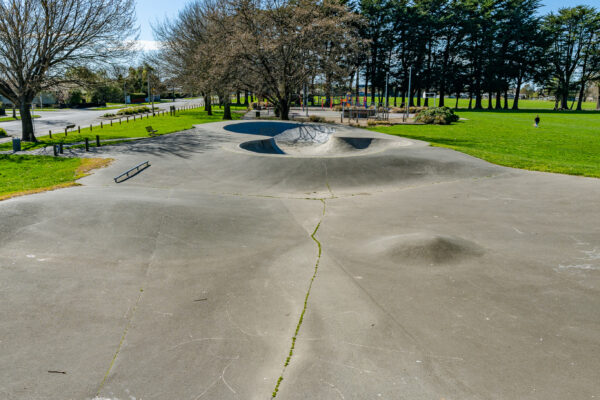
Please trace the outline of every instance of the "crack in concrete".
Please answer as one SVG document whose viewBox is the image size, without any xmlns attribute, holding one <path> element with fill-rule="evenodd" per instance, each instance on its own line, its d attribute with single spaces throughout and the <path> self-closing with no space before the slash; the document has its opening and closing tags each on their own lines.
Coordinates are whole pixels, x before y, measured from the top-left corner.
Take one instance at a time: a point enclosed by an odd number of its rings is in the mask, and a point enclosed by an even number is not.
<svg viewBox="0 0 600 400">
<path fill-rule="evenodd" d="M 323 205 L 322 216 L 311 235 L 311 239 L 316 243 L 318 250 L 317 260 L 316 261 L 313 274 L 308 286 L 304 301 L 304 305 L 296 327 L 289 352 L 284 364 L 280 377 L 278 379 L 272 394 L 272 399 L 276 398 L 278 392 L 286 370 L 290 363 L 294 353 L 295 346 L 308 306 L 308 302 L 314 281 L 315 281 L 318 271 L 322 254 L 322 243 L 317 239 L 316 235 L 319 230 L 326 212 L 326 203 L 325 199 L 320 199 Z"/>
<path fill-rule="evenodd" d="M 106 372 L 97 390 L 96 397 L 100 397 L 101 392 L 104 387 L 124 344 L 126 337 L 131 326 L 137 309 L 142 297 L 147 281 L 142 286 L 140 293 L 132 310 L 131 309 L 131 314 L 128 320 L 120 341 L 116 351 Z M 159 239 L 161 235 L 162 228 L 167 215 L 168 214 L 164 213 L 158 225 L 157 233 L 154 239 L 154 247 L 146 268 L 145 275 L 147 280 L 149 275 L 149 271 L 153 263 L 155 257 Z M 172 189 L 167 197 L 167 201 L 171 199 L 173 193 Z"/>
<path fill-rule="evenodd" d="M 112 359 L 108 369 L 105 374 L 102 381 L 99 386 L 96 396 L 99 397 L 102 390 L 115 363 L 118 356 L 123 346 L 125 339 L 130 328 L 131 327 L 132 321 L 139 303 L 143 294 L 143 289 L 140 289 L 140 293 L 132 310 L 126 326 L 117 349 Z"/>
</svg>

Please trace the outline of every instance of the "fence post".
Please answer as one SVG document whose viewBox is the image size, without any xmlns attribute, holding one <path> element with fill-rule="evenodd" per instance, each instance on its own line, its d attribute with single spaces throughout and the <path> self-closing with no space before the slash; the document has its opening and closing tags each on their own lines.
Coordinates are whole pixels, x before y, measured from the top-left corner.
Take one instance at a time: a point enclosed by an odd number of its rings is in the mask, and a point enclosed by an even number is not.
<svg viewBox="0 0 600 400">
<path fill-rule="evenodd" d="M 53 151 L 54 157 L 57 157 L 58 155 L 58 145 L 54 144 L 53 147 Z"/>
<path fill-rule="evenodd" d="M 100 147 L 100 140 L 99 135 L 96 135 L 96 146 L 99 147 Z"/>
<path fill-rule="evenodd" d="M 81 133 L 81 129 L 79 125 L 78 127 L 78 133 L 80 134 Z"/>
<path fill-rule="evenodd" d="M 53 131 L 49 130 L 49 138 L 52 139 L 52 132 Z"/>
<path fill-rule="evenodd" d="M 102 120 L 100 125 L 101 129 L 103 129 L 103 124 Z"/>
<path fill-rule="evenodd" d="M 62 154 L 64 153 L 63 147 L 63 143 L 61 142 L 60 141 L 59 148 L 59 153 Z"/>
<path fill-rule="evenodd" d="M 92 132 L 93 128 L 91 123 L 90 126 L 90 132 Z"/>
<path fill-rule="evenodd" d="M 119 119 L 119 123 L 121 126 L 122 122 L 121 118 L 119 118 Z"/>
<path fill-rule="evenodd" d="M 89 152 L 89 140 L 86 136 L 85 141 L 85 151 L 88 152 Z"/>
</svg>

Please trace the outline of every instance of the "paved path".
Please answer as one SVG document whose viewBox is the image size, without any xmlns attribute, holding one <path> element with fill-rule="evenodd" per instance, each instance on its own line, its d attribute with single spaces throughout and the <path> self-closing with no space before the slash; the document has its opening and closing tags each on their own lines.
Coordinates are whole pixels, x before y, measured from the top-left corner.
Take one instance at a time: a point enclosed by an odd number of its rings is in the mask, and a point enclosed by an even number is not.
<svg viewBox="0 0 600 400">
<path fill-rule="evenodd" d="M 115 113 L 119 109 L 109 110 L 75 109 L 66 109 L 55 111 L 33 111 L 41 117 L 34 119 L 34 127 L 37 136 L 47 135 L 49 130 L 56 132 L 62 132 L 67 125 L 73 125 L 85 127 L 91 124 L 96 125 L 100 124 L 101 117 L 107 113 Z M 7 134 L 11 136 L 20 137 L 22 132 L 21 121 L 0 122 L 0 127 L 6 130 Z M 154 106 L 167 110 L 172 105 L 178 106 L 193 104 L 197 104 L 201 103 L 201 99 L 180 99 L 175 102 L 162 103 L 158 103 Z M 12 140 L 10 138 L 3 138 L 0 142 Z"/>
<path fill-rule="evenodd" d="M 282 128 L 259 128 L 266 136 L 249 135 L 248 122 L 205 124 L 192 131 L 98 149 L 94 155 L 116 158 L 113 164 L 80 181 L 83 186 L 0 201 L 0 398 L 7 399 L 172 399 L 269 399 L 281 375 L 277 399 L 592 399 L 600 393 L 600 334 L 600 215 L 596 201 L 600 196 L 600 180 L 523 171 L 495 166 L 453 151 L 360 130 L 340 128 L 335 137 L 378 139 L 373 151 L 341 150 L 331 158 L 260 154 L 242 150 L 239 143 L 269 138 Z M 152 166 L 125 183 L 115 184 L 112 177 L 147 159 Z"/>
</svg>

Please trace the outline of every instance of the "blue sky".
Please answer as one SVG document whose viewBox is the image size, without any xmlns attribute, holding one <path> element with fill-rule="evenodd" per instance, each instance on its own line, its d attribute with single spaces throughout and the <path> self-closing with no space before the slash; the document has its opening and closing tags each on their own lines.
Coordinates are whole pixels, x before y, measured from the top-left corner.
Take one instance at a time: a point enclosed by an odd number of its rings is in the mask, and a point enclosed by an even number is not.
<svg viewBox="0 0 600 400">
<path fill-rule="evenodd" d="M 137 0 L 137 11 L 138 23 L 140 26 L 140 40 L 149 42 L 146 45 L 151 46 L 151 41 L 154 41 L 151 25 L 157 21 L 161 21 L 168 17 L 175 17 L 177 14 L 190 0 Z M 593 6 L 600 8 L 600 0 L 542 0 L 543 7 L 541 11 L 545 13 L 556 10 L 562 7 L 569 7 L 583 4 Z"/>
</svg>

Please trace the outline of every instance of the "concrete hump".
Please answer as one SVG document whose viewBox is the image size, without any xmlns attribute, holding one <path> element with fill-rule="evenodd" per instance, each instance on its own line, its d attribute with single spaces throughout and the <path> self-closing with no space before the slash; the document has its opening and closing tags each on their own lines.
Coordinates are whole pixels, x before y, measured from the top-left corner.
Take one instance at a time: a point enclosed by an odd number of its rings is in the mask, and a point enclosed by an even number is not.
<svg viewBox="0 0 600 400">
<path fill-rule="evenodd" d="M 456 236 L 452 236 L 429 233 L 412 233 L 390 236 L 381 238 L 371 243 L 371 248 L 373 252 L 388 258 L 396 263 L 403 264 L 435 264 L 439 265 L 456 263 L 470 258 L 482 256 L 484 253 L 484 249 L 475 243 Z"/>
</svg>

